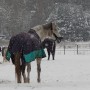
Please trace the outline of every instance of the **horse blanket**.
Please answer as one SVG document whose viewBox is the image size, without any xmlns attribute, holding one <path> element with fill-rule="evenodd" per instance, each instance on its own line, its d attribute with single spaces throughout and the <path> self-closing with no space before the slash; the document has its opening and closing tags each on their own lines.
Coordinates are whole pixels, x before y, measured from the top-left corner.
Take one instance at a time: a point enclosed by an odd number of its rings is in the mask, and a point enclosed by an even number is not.
<svg viewBox="0 0 90 90">
<path fill-rule="evenodd" d="M 6 59 L 9 60 L 10 60 L 12 54 L 14 54 L 18 52 L 21 52 L 23 57 L 25 61 L 25 62 L 29 62 L 33 61 L 37 58 L 42 58 L 46 57 L 46 55 L 43 48 L 42 48 L 40 39 L 38 35 L 34 30 L 31 30 L 27 33 L 23 32 L 18 34 L 15 36 L 13 36 L 10 40 L 8 48 L 6 55 Z"/>
</svg>

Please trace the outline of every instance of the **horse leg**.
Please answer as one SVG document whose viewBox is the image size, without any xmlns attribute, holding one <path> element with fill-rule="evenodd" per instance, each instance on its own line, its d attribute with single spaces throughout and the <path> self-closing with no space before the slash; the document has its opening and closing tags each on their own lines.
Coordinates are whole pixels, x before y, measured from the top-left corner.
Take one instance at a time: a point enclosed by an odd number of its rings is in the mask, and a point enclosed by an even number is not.
<svg viewBox="0 0 90 90">
<path fill-rule="evenodd" d="M 52 51 L 52 59 L 54 60 L 55 55 L 56 43 L 54 41 L 54 45 Z"/>
<path fill-rule="evenodd" d="M 54 61 L 55 54 L 56 53 L 52 52 L 52 58 Z"/>
<path fill-rule="evenodd" d="M 3 64 L 5 61 L 5 57 L 3 55 Z"/>
<path fill-rule="evenodd" d="M 23 62 L 22 65 L 22 74 L 24 81 L 24 83 L 29 83 L 30 81 L 29 77 L 31 69 L 31 67 L 30 63 L 27 63 L 27 64 Z M 25 72 L 25 71 L 27 65 L 27 78 Z"/>
<path fill-rule="evenodd" d="M 30 77 L 29 79 L 31 68 L 31 63 L 28 63 L 27 66 L 27 82 L 30 83 Z"/>
<path fill-rule="evenodd" d="M 38 76 L 37 79 L 38 83 L 42 80 L 40 78 L 41 66 L 41 58 L 37 58 L 37 72 Z"/>
<path fill-rule="evenodd" d="M 21 71 L 20 60 L 21 54 L 20 53 L 16 53 L 15 56 L 15 71 L 17 78 L 17 83 L 21 83 Z"/>
<path fill-rule="evenodd" d="M 28 83 L 27 82 L 25 71 L 26 65 L 23 61 L 22 65 L 21 69 L 22 67 L 22 74 L 24 81 L 24 83 Z"/>
<path fill-rule="evenodd" d="M 48 57 L 48 61 L 50 58 L 50 51 L 51 50 L 47 49 Z"/>
<path fill-rule="evenodd" d="M 52 60 L 54 60 L 55 52 L 53 49 L 51 52 L 52 56 Z"/>
</svg>

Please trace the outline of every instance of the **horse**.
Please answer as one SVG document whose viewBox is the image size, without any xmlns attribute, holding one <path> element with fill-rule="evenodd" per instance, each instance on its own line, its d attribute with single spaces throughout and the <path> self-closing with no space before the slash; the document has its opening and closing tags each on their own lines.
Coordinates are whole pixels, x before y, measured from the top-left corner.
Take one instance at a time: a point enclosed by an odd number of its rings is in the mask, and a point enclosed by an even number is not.
<svg viewBox="0 0 90 90">
<path fill-rule="evenodd" d="M 48 61 L 50 58 L 50 53 L 52 56 L 53 61 L 54 59 L 56 46 L 55 40 L 54 40 L 50 38 L 47 38 L 45 39 L 44 40 L 42 43 L 43 48 L 46 48 L 47 49 L 48 57 Z"/>
<path fill-rule="evenodd" d="M 56 28 L 56 27 L 55 23 L 52 22 L 50 23 L 39 25 L 38 25 L 32 28 L 27 32 L 20 33 L 12 37 L 11 38 L 9 42 L 8 49 L 6 55 L 7 60 L 11 60 L 9 59 L 11 58 L 15 66 L 15 72 L 17 80 L 17 83 L 21 83 L 22 82 L 21 79 L 21 75 L 23 76 L 24 82 L 25 83 L 29 83 L 30 81 L 29 74 L 30 76 L 31 66 L 31 62 L 35 60 L 36 58 L 37 64 L 37 81 L 40 82 L 41 82 L 40 74 L 41 72 L 41 62 L 42 58 L 46 57 L 44 50 L 42 47 L 41 43 L 46 37 L 50 37 L 57 40 L 58 41 L 59 41 L 58 37 L 60 36 Z M 26 78 L 25 69 L 27 65 L 27 76 Z M 29 52 L 31 53 L 28 53 Z"/>
<path fill-rule="evenodd" d="M 55 60 L 55 54 L 56 46 L 56 42 L 54 41 L 57 41 L 50 38 L 47 38 L 45 39 L 44 40 L 42 43 L 43 48 L 46 48 L 47 49 L 48 57 L 48 61 L 50 58 L 50 53 L 52 56 L 52 60 Z M 60 42 L 62 42 L 60 41 L 64 38 L 62 37 L 58 37 Z"/>
</svg>

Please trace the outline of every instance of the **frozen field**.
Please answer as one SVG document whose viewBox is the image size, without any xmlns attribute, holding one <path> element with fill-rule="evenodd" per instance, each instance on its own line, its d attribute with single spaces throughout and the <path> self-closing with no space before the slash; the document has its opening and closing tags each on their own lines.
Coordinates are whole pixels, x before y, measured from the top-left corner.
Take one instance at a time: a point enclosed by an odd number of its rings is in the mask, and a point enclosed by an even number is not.
<svg viewBox="0 0 90 90">
<path fill-rule="evenodd" d="M 35 60 L 34 62 L 32 62 L 31 78 L 31 83 L 27 84 L 21 83 L 23 84 L 17 84 L 15 80 L 15 76 L 14 67 L 10 61 L 10 63 L 8 62 L 4 63 L 2 62 L 2 58 L 0 55 L 0 62 L 3 64 L 0 64 L 0 90 L 90 90 L 90 55 L 59 55 L 59 53 L 56 53 L 56 57 L 55 58 L 57 59 L 48 61 L 47 58 L 43 59 L 41 65 L 42 69 L 41 76 L 41 83 L 38 84 L 37 81 L 37 77 L 36 64 Z"/>
</svg>

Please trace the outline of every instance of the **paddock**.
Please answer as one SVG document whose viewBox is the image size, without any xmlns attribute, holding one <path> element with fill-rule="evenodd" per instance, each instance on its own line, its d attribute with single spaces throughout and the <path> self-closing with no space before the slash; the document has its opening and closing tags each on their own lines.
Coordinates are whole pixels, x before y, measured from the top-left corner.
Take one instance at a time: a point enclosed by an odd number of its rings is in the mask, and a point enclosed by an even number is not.
<svg viewBox="0 0 90 90">
<path fill-rule="evenodd" d="M 41 65 L 42 69 L 41 78 L 42 79 L 41 83 L 38 84 L 36 80 L 37 75 L 36 68 L 37 68 L 36 65 L 36 61 L 33 61 L 31 65 L 32 65 L 32 69 L 31 69 L 32 71 L 30 77 L 31 75 L 31 82 L 28 84 L 23 83 L 21 84 L 17 84 L 15 81 L 15 74 L 14 70 L 15 72 L 14 64 L 13 66 L 11 62 L 9 62 L 3 63 L 2 56 L 0 56 L 0 61 L 2 64 L 0 64 L 0 89 L 3 90 L 26 90 L 24 89 L 29 90 L 47 90 L 45 89 L 52 90 L 90 90 L 90 55 L 65 55 L 61 54 L 61 56 L 56 50 L 56 55 L 55 60 L 51 60 L 49 61 L 48 62 L 47 57 L 42 60 L 42 64 Z"/>
</svg>

